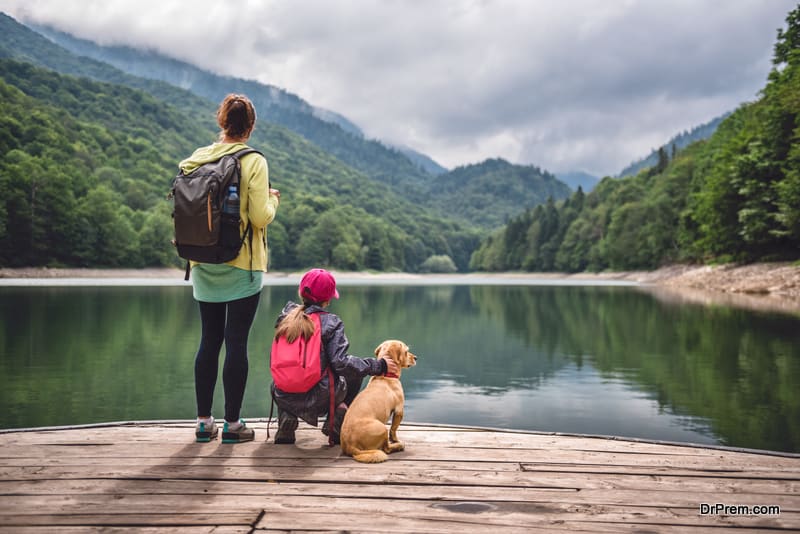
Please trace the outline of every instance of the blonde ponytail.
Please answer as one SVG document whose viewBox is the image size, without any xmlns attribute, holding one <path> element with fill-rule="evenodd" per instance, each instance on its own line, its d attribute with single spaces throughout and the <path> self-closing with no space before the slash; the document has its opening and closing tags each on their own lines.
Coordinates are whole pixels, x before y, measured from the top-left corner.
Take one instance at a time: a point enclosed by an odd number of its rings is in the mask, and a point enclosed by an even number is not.
<svg viewBox="0 0 800 534">
<path fill-rule="evenodd" d="M 301 336 L 306 340 L 310 339 L 314 332 L 314 323 L 305 312 L 306 304 L 302 306 L 298 305 L 287 314 L 276 327 L 275 335 L 275 339 L 285 336 L 288 343 L 294 342 L 297 338 Z"/>
</svg>

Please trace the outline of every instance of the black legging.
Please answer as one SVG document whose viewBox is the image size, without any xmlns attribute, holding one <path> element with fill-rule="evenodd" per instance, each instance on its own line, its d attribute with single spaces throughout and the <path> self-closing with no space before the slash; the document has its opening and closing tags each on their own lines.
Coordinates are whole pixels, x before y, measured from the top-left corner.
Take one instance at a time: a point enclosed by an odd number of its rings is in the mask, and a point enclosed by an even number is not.
<svg viewBox="0 0 800 534">
<path fill-rule="evenodd" d="M 214 390 L 218 374 L 219 354 L 224 340 L 226 352 L 223 370 L 223 382 L 225 398 L 225 420 L 233 422 L 239 419 L 248 373 L 248 361 L 247 348 L 249 332 L 258 307 L 260 292 L 252 296 L 228 302 L 215 303 L 199 302 L 202 327 L 201 341 L 195 360 L 195 382 L 198 417 L 211 415 Z"/>
</svg>

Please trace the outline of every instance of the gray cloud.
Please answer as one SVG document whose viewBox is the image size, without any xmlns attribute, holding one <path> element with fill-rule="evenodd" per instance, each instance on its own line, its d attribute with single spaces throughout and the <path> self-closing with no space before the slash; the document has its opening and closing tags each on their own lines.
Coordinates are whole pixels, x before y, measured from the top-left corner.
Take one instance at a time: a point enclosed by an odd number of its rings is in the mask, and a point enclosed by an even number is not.
<svg viewBox="0 0 800 534">
<path fill-rule="evenodd" d="M 766 80 L 777 29 L 795 4 L 793 0 L 665 0 L 439 1 L 323 0 L 226 2 L 162 0 L 60 2 L 44 0 L 0 0 L 0 9 L 20 19 L 46 23 L 79 36 L 108 44 L 123 44 L 153 49 L 222 74 L 254 79 L 285 88 L 313 104 L 340 112 L 361 126 L 369 136 L 416 148 L 450 167 L 499 156 L 518 163 L 530 163 L 552 171 L 584 170 L 598 174 L 612 174 L 680 131 L 694 127 L 755 98 Z"/>
</svg>

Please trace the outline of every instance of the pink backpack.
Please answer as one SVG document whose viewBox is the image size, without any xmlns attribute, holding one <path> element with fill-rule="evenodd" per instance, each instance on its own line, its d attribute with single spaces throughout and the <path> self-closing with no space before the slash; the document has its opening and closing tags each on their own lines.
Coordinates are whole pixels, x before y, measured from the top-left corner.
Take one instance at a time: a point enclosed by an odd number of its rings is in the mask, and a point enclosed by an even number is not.
<svg viewBox="0 0 800 534">
<path fill-rule="evenodd" d="M 275 386 L 286 393 L 305 393 L 314 387 L 322 378 L 321 362 L 321 326 L 318 312 L 308 315 L 314 324 L 314 334 L 306 341 L 301 335 L 292 343 L 288 343 L 284 335 L 273 341 L 270 356 L 270 369 Z M 329 365 L 327 371 L 329 378 L 329 445 L 333 446 L 335 390 L 335 382 L 332 370 Z M 271 422 L 273 410 L 271 405 L 269 419 L 267 425 L 267 437 L 269 440 L 269 426 Z"/>
<path fill-rule="evenodd" d="M 319 316 L 316 312 L 308 315 L 314 324 L 314 334 L 307 340 L 300 336 L 289 344 L 284 336 L 273 341 L 270 356 L 270 369 L 275 386 L 286 393 L 304 393 L 308 391 L 318 383 L 322 376 L 320 356 L 321 352 L 321 328 Z"/>
</svg>

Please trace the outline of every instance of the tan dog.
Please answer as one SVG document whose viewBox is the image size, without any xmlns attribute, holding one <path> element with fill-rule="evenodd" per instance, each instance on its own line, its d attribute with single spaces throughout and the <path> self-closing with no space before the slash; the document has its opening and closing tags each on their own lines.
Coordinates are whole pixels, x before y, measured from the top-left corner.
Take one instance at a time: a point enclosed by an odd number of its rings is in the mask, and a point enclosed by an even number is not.
<svg viewBox="0 0 800 534">
<path fill-rule="evenodd" d="M 357 395 L 346 412 L 340 432 L 341 448 L 344 453 L 351 456 L 357 461 L 367 463 L 379 463 L 387 460 L 387 454 L 404 450 L 404 444 L 397 439 L 397 430 L 403 418 L 404 394 L 399 378 L 400 370 L 397 377 L 373 376 L 366 387 Z M 390 358 L 396 362 L 399 369 L 415 366 L 417 357 L 409 351 L 409 347 L 400 340 L 385 340 L 374 350 L 377 358 Z M 391 415 L 391 426 L 388 431 L 385 425 Z"/>
</svg>

